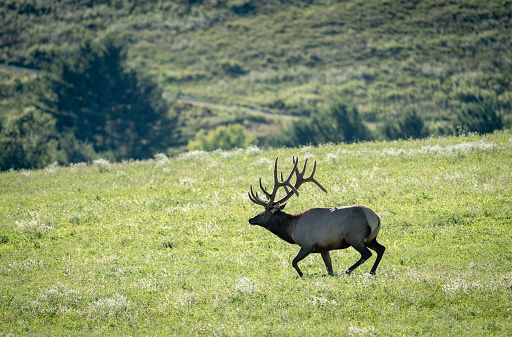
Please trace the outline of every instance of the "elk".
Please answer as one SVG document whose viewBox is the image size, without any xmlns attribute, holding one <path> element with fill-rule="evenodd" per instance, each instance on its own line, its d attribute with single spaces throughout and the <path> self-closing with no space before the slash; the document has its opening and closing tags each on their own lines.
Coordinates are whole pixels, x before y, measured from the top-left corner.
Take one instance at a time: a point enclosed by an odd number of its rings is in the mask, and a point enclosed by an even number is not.
<svg viewBox="0 0 512 337">
<path fill-rule="evenodd" d="M 260 176 L 259 181 L 260 188 L 267 200 L 263 200 L 253 190 L 252 184 L 248 196 L 253 203 L 264 207 L 265 211 L 249 219 L 249 224 L 262 226 L 288 243 L 300 245 L 301 249 L 291 263 L 301 278 L 303 274 L 298 266 L 299 262 L 312 253 L 320 253 L 329 274 L 333 275 L 332 264 L 330 254 L 330 250 L 344 249 L 351 246 L 361 254 L 361 258 L 345 272 L 349 274 L 373 255 L 369 249 L 373 249 L 377 253 L 377 257 L 369 274 L 374 275 L 385 251 L 385 247 L 378 243 L 376 239 L 381 226 L 381 219 L 374 211 L 365 206 L 359 205 L 328 208 L 311 208 L 297 214 L 290 214 L 283 212 L 287 201 L 294 195 L 300 196 L 298 190 L 302 184 L 309 182 L 316 184 L 321 190 L 327 193 L 327 191 L 314 177 L 316 169 L 316 160 L 309 178 L 304 178 L 307 162 L 306 158 L 302 171 L 298 171 L 298 158 L 293 157 L 293 168 L 285 181 L 281 171 L 281 180 L 278 179 L 278 158 L 276 158 L 274 166 L 274 185 L 271 193 L 264 187 Z M 285 196 L 275 202 L 278 190 L 283 187 L 285 191 Z M 290 183 L 295 174 L 295 184 Z"/>
</svg>

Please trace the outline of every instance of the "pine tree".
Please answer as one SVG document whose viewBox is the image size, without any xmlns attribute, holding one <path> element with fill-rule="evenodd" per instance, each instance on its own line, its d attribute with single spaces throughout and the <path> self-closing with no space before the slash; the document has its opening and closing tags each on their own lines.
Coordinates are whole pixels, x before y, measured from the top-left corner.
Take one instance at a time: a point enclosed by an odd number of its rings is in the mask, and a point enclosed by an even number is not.
<svg viewBox="0 0 512 337">
<path fill-rule="evenodd" d="M 126 49 L 119 41 L 107 38 L 99 42 L 86 41 L 73 56 L 62 59 L 43 74 L 43 86 L 40 97 L 40 106 L 54 115 L 57 120 L 57 130 L 64 133 L 72 131 L 77 139 L 85 141 L 93 145 L 97 153 L 111 152 L 117 160 L 151 158 L 156 152 L 163 152 L 172 145 L 175 128 L 175 121 L 168 118 L 169 105 L 162 96 L 162 92 L 154 80 L 126 66 Z"/>
</svg>

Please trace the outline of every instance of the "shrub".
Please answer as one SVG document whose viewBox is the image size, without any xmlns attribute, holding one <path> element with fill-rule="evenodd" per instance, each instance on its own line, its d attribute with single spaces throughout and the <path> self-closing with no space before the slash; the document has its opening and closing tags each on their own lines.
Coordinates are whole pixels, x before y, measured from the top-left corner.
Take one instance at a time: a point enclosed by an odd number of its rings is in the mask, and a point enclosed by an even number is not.
<svg viewBox="0 0 512 337">
<path fill-rule="evenodd" d="M 250 145 L 254 145 L 256 142 L 256 138 L 248 136 L 247 135 L 244 127 L 240 125 L 230 125 L 228 126 L 219 126 L 214 130 L 206 132 L 205 130 L 201 130 L 196 134 L 195 138 L 188 143 L 188 149 L 192 151 L 195 150 L 211 151 L 219 149 L 226 150 L 237 148 L 244 148 Z"/>
<path fill-rule="evenodd" d="M 303 145 L 318 145 L 330 142 L 334 143 L 338 143 L 342 142 L 349 143 L 359 140 L 369 140 L 372 138 L 369 131 L 355 106 L 350 106 L 341 101 L 336 101 L 326 109 L 318 111 L 313 111 L 309 120 L 303 119 L 293 122 L 292 126 L 282 131 L 280 135 L 268 137 L 269 144 L 273 146 L 287 146 L 291 147 Z"/>
<path fill-rule="evenodd" d="M 55 161 L 66 162 L 67 160 L 65 153 L 59 150 L 57 138 L 58 136 L 55 127 L 56 120 L 49 114 L 40 111 L 33 107 L 29 107 L 20 114 L 11 116 L 7 118 L 0 133 L 0 147 L 2 150 L 0 153 L 0 170 L 34 168 L 43 168 Z"/>
<path fill-rule="evenodd" d="M 67 157 L 67 161 L 71 163 L 90 162 L 97 158 L 98 155 L 91 144 L 81 140 L 78 140 L 72 132 L 70 132 L 60 136 L 59 141 L 59 146 L 61 150 L 65 152 Z"/>
<path fill-rule="evenodd" d="M 419 138 L 423 138 L 429 135 L 429 131 L 425 125 L 423 118 L 417 114 L 416 110 L 408 110 L 396 121 L 391 119 L 387 119 L 382 126 L 381 131 L 385 138 L 392 140 L 400 139 Z"/>
<path fill-rule="evenodd" d="M 238 15 L 244 15 L 248 14 L 252 12 L 257 8 L 255 4 L 257 3 L 252 0 L 240 0 L 236 1 L 233 1 L 233 2 L 229 4 L 229 6 L 234 13 Z"/>
<path fill-rule="evenodd" d="M 337 143 L 342 142 L 350 143 L 359 140 L 367 140 L 371 139 L 369 132 L 363 120 L 355 106 L 350 106 L 340 100 L 332 104 L 328 109 L 315 114 L 312 117 L 312 123 L 318 135 L 316 144 L 319 144 L 329 142 Z"/>
<path fill-rule="evenodd" d="M 498 113 L 499 107 L 495 100 L 486 98 L 488 99 L 480 99 L 477 101 L 464 104 L 462 106 L 458 112 L 454 124 L 455 128 L 461 129 L 466 132 L 489 133 L 503 128 L 503 122 L 501 117 Z"/>
<path fill-rule="evenodd" d="M 33 106 L 27 108 L 20 114 L 14 114 L 7 118 L 0 133 L 0 147 L 2 151 L 0 154 L 0 170 L 15 169 L 33 169 L 44 168 L 55 162 L 59 164 L 67 164 L 71 162 L 89 162 L 96 158 L 97 155 L 91 144 L 76 139 L 73 133 L 60 134 L 56 129 L 56 119 L 49 114 L 42 112 Z"/>
<path fill-rule="evenodd" d="M 94 160 L 93 163 L 98 169 L 99 172 L 101 173 L 110 172 L 110 164 L 109 160 L 104 158 L 99 158 L 101 159 Z"/>
<path fill-rule="evenodd" d="M 221 67 L 224 72 L 229 75 L 233 77 L 235 77 L 246 74 L 249 71 L 244 67 L 243 63 L 237 60 L 229 60 L 221 63 Z"/>
</svg>

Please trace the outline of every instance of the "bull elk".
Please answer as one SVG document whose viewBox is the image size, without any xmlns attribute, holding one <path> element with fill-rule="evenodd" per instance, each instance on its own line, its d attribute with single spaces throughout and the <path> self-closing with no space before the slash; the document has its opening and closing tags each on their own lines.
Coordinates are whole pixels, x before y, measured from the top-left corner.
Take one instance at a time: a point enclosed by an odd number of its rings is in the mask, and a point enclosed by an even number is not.
<svg viewBox="0 0 512 337">
<path fill-rule="evenodd" d="M 327 193 L 326 189 L 314 178 L 316 167 L 315 160 L 312 172 L 308 178 L 304 178 L 307 162 L 306 158 L 302 171 L 298 171 L 298 158 L 293 157 L 293 168 L 285 181 L 281 171 L 281 179 L 278 178 L 278 158 L 276 158 L 274 168 L 274 184 L 271 194 L 262 184 L 261 176 L 259 180 L 259 185 L 267 200 L 262 200 L 250 185 L 249 199 L 256 204 L 264 207 L 265 211 L 249 219 L 249 224 L 262 226 L 288 243 L 300 245 L 301 249 L 291 263 L 301 277 L 304 275 L 298 266 L 299 262 L 312 253 L 320 253 L 329 274 L 334 275 L 329 251 L 339 249 L 344 249 L 351 246 L 361 254 L 361 258 L 345 272 L 349 274 L 373 255 L 369 249 L 372 249 L 378 254 L 370 273 L 374 275 L 386 248 L 376 241 L 381 225 L 381 219 L 374 211 L 367 207 L 361 205 L 327 208 L 311 208 L 297 214 L 290 214 L 283 212 L 285 202 L 294 195 L 300 196 L 298 190 L 302 184 L 309 182 L 316 184 L 321 190 Z M 286 195 L 275 202 L 277 193 L 280 187 L 284 188 Z M 295 174 L 296 180 L 292 186 L 291 180 Z"/>
</svg>

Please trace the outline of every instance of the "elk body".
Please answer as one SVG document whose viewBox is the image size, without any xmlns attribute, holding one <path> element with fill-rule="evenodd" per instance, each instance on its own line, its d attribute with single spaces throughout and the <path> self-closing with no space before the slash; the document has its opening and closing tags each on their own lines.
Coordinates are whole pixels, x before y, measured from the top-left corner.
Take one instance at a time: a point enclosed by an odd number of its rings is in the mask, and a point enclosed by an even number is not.
<svg viewBox="0 0 512 337">
<path fill-rule="evenodd" d="M 333 274 L 331 259 L 329 251 L 351 247 L 355 249 L 361 254 L 361 258 L 345 272 L 349 274 L 373 255 L 369 249 L 373 249 L 378 255 L 370 272 L 374 276 L 386 248 L 379 244 L 376 239 L 381 226 L 381 219 L 374 211 L 367 207 L 361 205 L 327 208 L 311 208 L 301 213 L 295 214 L 290 214 L 283 212 L 287 200 L 295 194 L 299 195 L 298 190 L 303 183 L 314 182 L 322 191 L 327 192 L 321 184 L 313 178 L 316 170 L 316 160 L 311 174 L 308 178 L 304 178 L 307 162 L 307 158 L 300 173 L 297 167 L 298 158 L 293 157 L 293 169 L 285 181 L 281 171 L 281 181 L 278 177 L 277 168 L 278 157 L 276 159 L 274 169 L 274 186 L 271 194 L 263 187 L 261 177 L 259 181 L 260 187 L 267 200 L 262 199 L 250 188 L 249 197 L 252 202 L 265 207 L 265 211 L 250 219 L 249 224 L 263 227 L 289 243 L 298 245 L 302 248 L 291 263 L 301 277 L 303 274 L 297 264 L 311 253 L 320 253 L 329 274 Z M 279 200 L 275 201 L 277 193 L 280 187 L 284 188 L 286 195 Z M 295 185 L 290 182 L 295 173 L 296 178 Z"/>
</svg>

